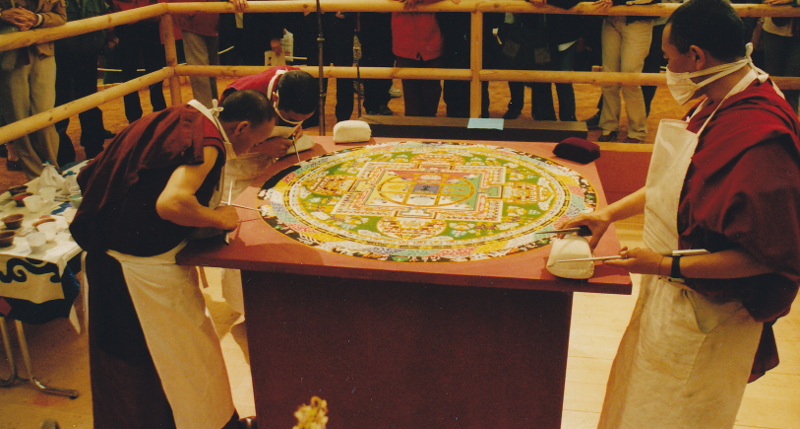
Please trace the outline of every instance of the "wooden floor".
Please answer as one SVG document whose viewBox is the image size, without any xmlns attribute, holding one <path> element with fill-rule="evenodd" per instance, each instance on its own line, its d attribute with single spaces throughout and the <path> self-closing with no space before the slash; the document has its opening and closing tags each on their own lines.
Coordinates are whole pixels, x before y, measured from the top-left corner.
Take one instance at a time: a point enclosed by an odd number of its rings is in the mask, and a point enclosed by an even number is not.
<svg viewBox="0 0 800 429">
<path fill-rule="evenodd" d="M 0 429 L 38 429 L 45 418 L 57 419 L 62 428 L 92 428 L 91 395 L 89 380 L 87 332 L 77 333 L 66 319 L 42 325 L 25 325 L 25 331 L 33 362 L 34 375 L 47 384 L 80 390 L 81 396 L 75 400 L 41 393 L 28 384 L 0 389 Z M 634 276 L 634 296 L 575 294 L 562 428 L 587 429 L 596 427 L 611 362 L 632 310 L 638 288 L 638 278 Z M 800 303 L 795 302 L 795 312 L 777 322 L 775 330 L 782 362 L 779 367 L 748 387 L 735 428 L 800 428 Z M 221 295 L 218 270 L 209 269 L 210 287 L 205 290 L 206 301 L 221 337 L 235 403 L 241 416 L 254 414 L 253 392 L 250 374 L 244 318 L 231 310 Z M 677 104 L 669 98 L 668 92 L 659 90 L 648 123 L 652 133 L 647 137 L 650 143 L 660 117 L 678 117 Z M 592 115 L 599 91 L 596 87 L 575 85 L 578 96 L 578 118 L 584 119 Z M 616 225 L 623 245 L 641 246 L 642 218 L 638 217 Z M 106 117 L 106 128 L 119 132 L 125 126 L 124 115 L 120 120 L 121 99 L 103 106 Z M 492 99 L 492 117 L 500 117 L 505 111 L 505 105 Z M 4 168 L 0 168 L 6 186 L 25 179 L 7 173 Z M 8 377 L 7 360 L 4 353 L 0 358 L 0 378 Z M 16 335 L 11 335 L 18 365 L 22 368 Z M 401 99 L 395 99 L 389 105 L 396 112 L 402 112 Z M 627 145 L 633 150 L 642 150 L 642 145 Z M 191 93 L 184 84 L 185 100 Z M 600 131 L 593 131 L 589 138 L 595 138 Z M 74 120 L 71 129 L 71 134 L 78 122 Z M 626 145 L 612 145 L 615 150 Z M 492 89 L 502 84 L 493 83 Z M 329 116 L 333 111 L 330 101 Z M 531 112 L 527 105 L 524 112 Z"/>
<path fill-rule="evenodd" d="M 87 332 L 77 334 L 68 320 L 57 320 L 44 325 L 25 325 L 25 331 L 33 362 L 34 374 L 45 383 L 80 390 L 81 396 L 74 400 L 37 392 L 29 383 L 0 390 L 0 429 L 37 429 L 45 418 L 57 419 L 62 428 L 92 428 L 91 395 L 89 380 Z M 579 293 L 575 295 L 562 428 L 587 429 L 596 427 L 611 362 L 633 307 L 639 279 L 634 275 L 634 296 L 599 295 Z M 779 367 L 748 387 L 736 423 L 736 428 L 800 428 L 800 306 L 797 302 L 795 312 L 777 322 L 775 330 L 782 362 Z M 205 298 L 221 338 L 235 403 L 240 415 L 252 415 L 254 411 L 253 391 L 250 375 L 244 318 L 231 310 L 221 295 L 218 269 L 209 269 L 210 287 L 205 290 Z M 632 246 L 641 245 L 641 216 L 617 225 L 622 244 Z M 0 377 L 8 377 L 6 358 L 0 359 Z M 17 348 L 16 335 L 12 335 L 12 344 Z M 21 363 L 21 356 L 17 353 L 16 362 Z"/>
</svg>

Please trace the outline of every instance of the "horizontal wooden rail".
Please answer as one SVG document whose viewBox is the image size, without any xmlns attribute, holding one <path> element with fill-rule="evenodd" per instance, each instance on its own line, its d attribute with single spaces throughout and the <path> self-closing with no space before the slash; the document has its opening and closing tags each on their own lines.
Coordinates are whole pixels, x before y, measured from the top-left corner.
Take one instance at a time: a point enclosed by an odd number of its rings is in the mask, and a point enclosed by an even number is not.
<svg viewBox="0 0 800 429">
<path fill-rule="evenodd" d="M 473 77 L 469 69 L 410 68 L 381 67 L 360 68 L 360 77 L 364 79 L 407 79 L 436 80 L 469 80 Z M 176 76 L 212 76 L 228 78 L 237 78 L 263 72 L 266 68 L 257 66 L 199 66 L 181 65 L 175 68 Z M 355 67 L 344 67 L 328 66 L 323 68 L 324 77 L 351 79 L 357 78 L 357 71 Z M 319 66 L 298 66 L 316 78 L 319 74 Z"/>
<path fill-rule="evenodd" d="M 175 73 L 173 68 L 165 67 L 165 68 L 117 85 L 52 109 L 12 123 L 0 128 L 0 144 L 8 142 L 29 134 L 34 131 L 41 129 L 105 103 L 143 89 L 172 77 Z"/>
<path fill-rule="evenodd" d="M 666 74 L 660 73 L 579 72 L 511 70 L 480 70 L 479 75 L 481 81 L 506 81 L 563 83 L 577 84 L 610 85 L 623 83 L 627 85 L 666 86 Z M 360 75 L 362 79 L 410 79 L 433 80 L 460 80 L 465 81 L 471 79 L 471 71 L 467 69 L 429 69 L 373 67 L 369 68 L 361 68 Z M 181 65 L 175 68 L 175 76 L 213 76 L 227 78 L 238 78 L 263 72 L 265 68 L 257 66 L 195 66 Z M 324 76 L 338 78 L 353 79 L 357 77 L 356 67 L 324 67 Z M 782 89 L 800 89 L 800 77 L 770 77 Z M 316 77 L 318 76 L 318 67 L 300 66 L 299 68 Z"/>
</svg>

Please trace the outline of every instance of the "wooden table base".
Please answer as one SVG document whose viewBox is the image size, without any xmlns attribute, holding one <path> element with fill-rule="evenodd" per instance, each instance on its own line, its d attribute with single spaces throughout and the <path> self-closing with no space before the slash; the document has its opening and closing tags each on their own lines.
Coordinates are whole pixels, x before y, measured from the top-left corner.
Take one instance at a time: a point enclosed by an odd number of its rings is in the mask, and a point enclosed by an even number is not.
<svg viewBox="0 0 800 429">
<path fill-rule="evenodd" d="M 343 279 L 252 271 L 243 271 L 247 331 L 259 428 L 286 429 L 297 423 L 292 413 L 314 395 L 328 401 L 329 429 L 524 428 L 560 428 L 573 293 L 484 287 L 447 286 L 430 284 Z"/>
</svg>

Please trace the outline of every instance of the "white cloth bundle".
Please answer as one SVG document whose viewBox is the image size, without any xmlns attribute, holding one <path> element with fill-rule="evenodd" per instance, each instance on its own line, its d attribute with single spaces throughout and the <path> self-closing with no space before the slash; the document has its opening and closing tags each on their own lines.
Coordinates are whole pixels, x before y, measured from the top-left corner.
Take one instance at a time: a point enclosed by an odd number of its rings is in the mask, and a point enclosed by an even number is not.
<svg viewBox="0 0 800 429">
<path fill-rule="evenodd" d="M 587 239 L 576 235 L 568 235 L 561 239 L 555 239 L 552 243 L 551 252 L 546 267 L 549 272 L 559 277 L 575 279 L 588 279 L 594 274 L 594 261 L 571 262 L 557 263 L 557 261 L 569 259 L 586 258 L 592 257 L 591 250 Z"/>
<path fill-rule="evenodd" d="M 348 120 L 339 122 L 334 126 L 333 133 L 333 141 L 336 143 L 344 143 L 365 142 L 370 140 L 371 136 L 371 130 L 369 126 L 366 122 L 359 120 Z"/>
</svg>

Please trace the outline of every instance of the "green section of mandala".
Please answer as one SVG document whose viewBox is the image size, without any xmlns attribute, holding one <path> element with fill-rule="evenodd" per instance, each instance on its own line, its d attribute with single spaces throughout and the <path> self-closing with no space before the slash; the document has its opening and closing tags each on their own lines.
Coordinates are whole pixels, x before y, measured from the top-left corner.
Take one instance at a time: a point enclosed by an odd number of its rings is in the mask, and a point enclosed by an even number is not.
<svg viewBox="0 0 800 429">
<path fill-rule="evenodd" d="M 592 186 L 574 171 L 548 160 L 513 150 L 494 146 L 448 143 L 402 142 L 368 146 L 332 153 L 309 160 L 270 189 L 261 190 L 260 197 L 266 201 L 261 208 L 264 220 L 277 230 L 301 242 L 333 252 L 356 256 L 395 261 L 464 261 L 498 257 L 547 245 L 551 236 L 534 233 L 549 230 L 582 212 L 594 210 L 597 197 Z"/>
</svg>

